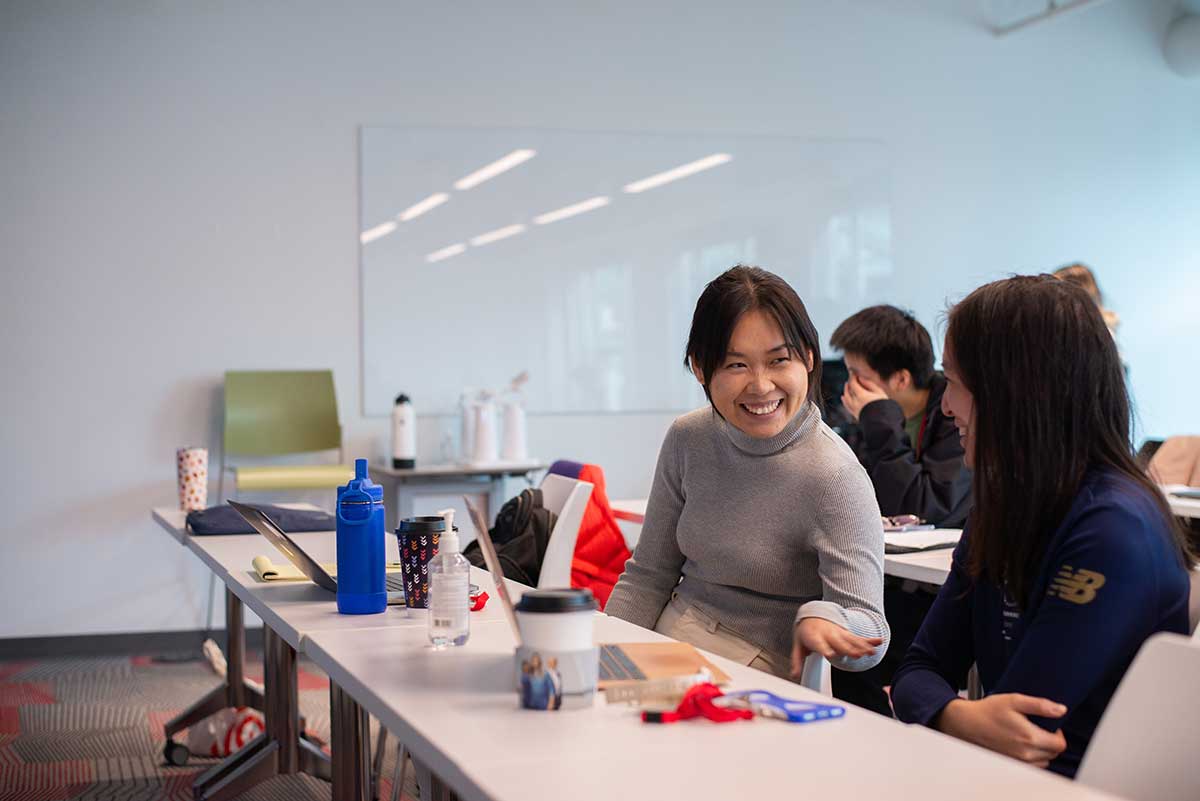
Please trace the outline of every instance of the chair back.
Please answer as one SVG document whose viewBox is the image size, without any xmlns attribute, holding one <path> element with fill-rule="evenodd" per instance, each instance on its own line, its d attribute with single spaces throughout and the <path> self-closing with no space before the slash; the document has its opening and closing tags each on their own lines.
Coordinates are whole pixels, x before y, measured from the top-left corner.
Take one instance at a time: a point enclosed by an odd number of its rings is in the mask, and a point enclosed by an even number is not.
<svg viewBox="0 0 1200 801">
<path fill-rule="evenodd" d="M 1079 783 L 1134 801 L 1194 801 L 1200 797 L 1200 774 L 1195 765 L 1196 744 L 1200 742 L 1200 644 L 1180 634 L 1158 633 L 1143 644 L 1111 700 L 1096 729 L 1076 777 Z"/>
<path fill-rule="evenodd" d="M 224 408 L 224 453 L 231 455 L 267 456 L 341 449 L 341 435 L 332 370 L 314 371 L 228 371 L 225 375 Z"/>
<path fill-rule="evenodd" d="M 1171 485 L 1179 484 L 1193 486 L 1200 486 L 1200 436 L 1173 436 L 1166 439 L 1153 455 L 1149 463 L 1149 472 L 1152 478 L 1160 484 Z"/>
<path fill-rule="evenodd" d="M 557 518 L 544 555 L 538 581 L 538 588 L 563 588 L 571 586 L 571 567 L 582 518 L 593 488 L 590 482 L 582 481 L 555 474 L 547 474 L 541 483 L 543 506 L 555 514 Z"/>
</svg>

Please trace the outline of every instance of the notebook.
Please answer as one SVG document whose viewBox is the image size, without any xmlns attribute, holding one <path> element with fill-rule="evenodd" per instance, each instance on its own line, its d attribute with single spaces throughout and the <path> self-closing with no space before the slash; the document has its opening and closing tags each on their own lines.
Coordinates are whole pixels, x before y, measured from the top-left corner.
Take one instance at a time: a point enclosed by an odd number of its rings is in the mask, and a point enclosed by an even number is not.
<svg viewBox="0 0 1200 801">
<path fill-rule="evenodd" d="M 685 642 L 664 642 L 601 644 L 600 649 L 599 680 L 598 687 L 602 690 L 632 682 L 678 677 L 696 674 L 703 668 L 711 674 L 713 683 L 720 685 L 730 682 L 730 677 L 705 658 L 695 647 Z"/>
<path fill-rule="evenodd" d="M 885 532 L 885 553 L 892 554 L 910 553 L 931 550 L 951 548 L 955 547 L 958 543 L 962 533 L 961 529 L 934 529 L 932 530 L 915 530 L 895 532 Z"/>
<path fill-rule="evenodd" d="M 252 568 L 257 579 L 264 582 L 279 581 L 310 581 L 308 577 L 296 567 L 289 563 L 281 563 L 273 562 L 268 555 L 259 555 L 252 559 Z M 390 562 L 385 566 L 390 579 L 391 575 L 402 576 L 402 568 L 400 562 Z M 336 581 L 336 563 L 318 563 Z"/>
</svg>

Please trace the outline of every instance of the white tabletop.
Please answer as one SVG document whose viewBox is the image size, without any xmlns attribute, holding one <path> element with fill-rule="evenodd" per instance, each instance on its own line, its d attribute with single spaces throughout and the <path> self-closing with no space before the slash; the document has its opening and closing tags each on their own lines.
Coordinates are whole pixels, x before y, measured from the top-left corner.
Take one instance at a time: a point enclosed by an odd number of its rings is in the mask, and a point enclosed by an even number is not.
<svg viewBox="0 0 1200 801">
<path fill-rule="evenodd" d="M 1200 492 L 1200 488 L 1190 487 L 1183 485 L 1166 485 L 1162 487 L 1172 511 L 1177 516 L 1189 518 L 1200 518 L 1200 499 L 1179 498 L 1170 494 L 1172 491 L 1188 489 Z"/>
<path fill-rule="evenodd" d="M 188 536 L 186 529 L 186 520 L 187 512 L 176 507 L 155 507 L 151 508 L 152 518 L 178 542 L 184 544 Z"/>
<path fill-rule="evenodd" d="M 517 708 L 510 630 L 502 621 L 474 624 L 469 642 L 464 647 L 437 651 L 428 647 L 420 629 L 395 627 L 376 632 L 320 630 L 305 637 L 304 650 L 313 661 L 467 801 L 563 799 L 590 801 L 674 798 L 772 798 L 788 796 L 823 798 L 920 798 L 926 801 L 973 799 L 1097 799 L 1106 797 L 1051 774 L 919 727 L 905 725 L 851 706 L 844 718 L 801 726 L 762 719 L 726 724 L 694 721 L 665 725 L 643 724 L 631 707 L 604 704 L 601 696 L 591 708 L 540 713 Z M 732 689 L 767 689 L 791 698 L 828 699 L 802 687 L 714 656 L 710 657 L 733 677 Z M 660 640 L 661 635 L 600 614 L 597 618 L 597 640 L 618 642 Z"/>
</svg>

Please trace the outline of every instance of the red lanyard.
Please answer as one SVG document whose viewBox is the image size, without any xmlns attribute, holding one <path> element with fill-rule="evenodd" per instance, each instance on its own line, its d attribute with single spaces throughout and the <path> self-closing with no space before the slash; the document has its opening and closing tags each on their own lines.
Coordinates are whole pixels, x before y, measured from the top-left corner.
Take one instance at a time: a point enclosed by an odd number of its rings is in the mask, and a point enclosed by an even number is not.
<svg viewBox="0 0 1200 801">
<path fill-rule="evenodd" d="M 916 444 L 913 443 L 916 457 L 919 461 L 920 456 L 921 446 L 926 428 L 927 423 L 930 415 L 927 412 L 923 417 L 920 425 Z"/>
</svg>

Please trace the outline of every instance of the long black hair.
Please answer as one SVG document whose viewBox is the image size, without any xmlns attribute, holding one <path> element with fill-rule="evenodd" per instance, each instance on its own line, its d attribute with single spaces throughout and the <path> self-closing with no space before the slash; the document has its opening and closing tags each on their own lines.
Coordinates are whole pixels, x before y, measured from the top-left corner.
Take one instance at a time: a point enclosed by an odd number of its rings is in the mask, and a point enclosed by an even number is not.
<svg viewBox="0 0 1200 801">
<path fill-rule="evenodd" d="M 726 271 L 708 283 L 697 301 L 684 357 L 685 367 L 698 369 L 704 379 L 704 391 L 711 403 L 710 385 L 713 375 L 725 357 L 733 331 L 738 321 L 746 312 L 757 309 L 769 315 L 780 328 L 791 355 L 805 363 L 811 355 L 811 367 L 808 371 L 808 400 L 821 407 L 821 356 L 817 332 L 800 297 L 784 279 L 761 268 L 739 264 Z"/>
<path fill-rule="evenodd" d="M 1088 469 L 1100 466 L 1115 470 L 1143 489 L 1158 507 L 1177 544 L 1181 562 L 1190 566 L 1192 559 L 1183 532 L 1174 519 L 1162 493 L 1135 461 L 1131 440 L 1131 406 L 1116 345 L 1093 299 L 1080 287 L 1047 275 L 1011 277 L 976 289 L 950 311 L 946 337 L 947 349 L 961 381 L 974 397 L 973 511 L 970 518 L 969 575 L 1003 585 L 1023 609 L 1048 541 L 1069 511 Z"/>
</svg>

